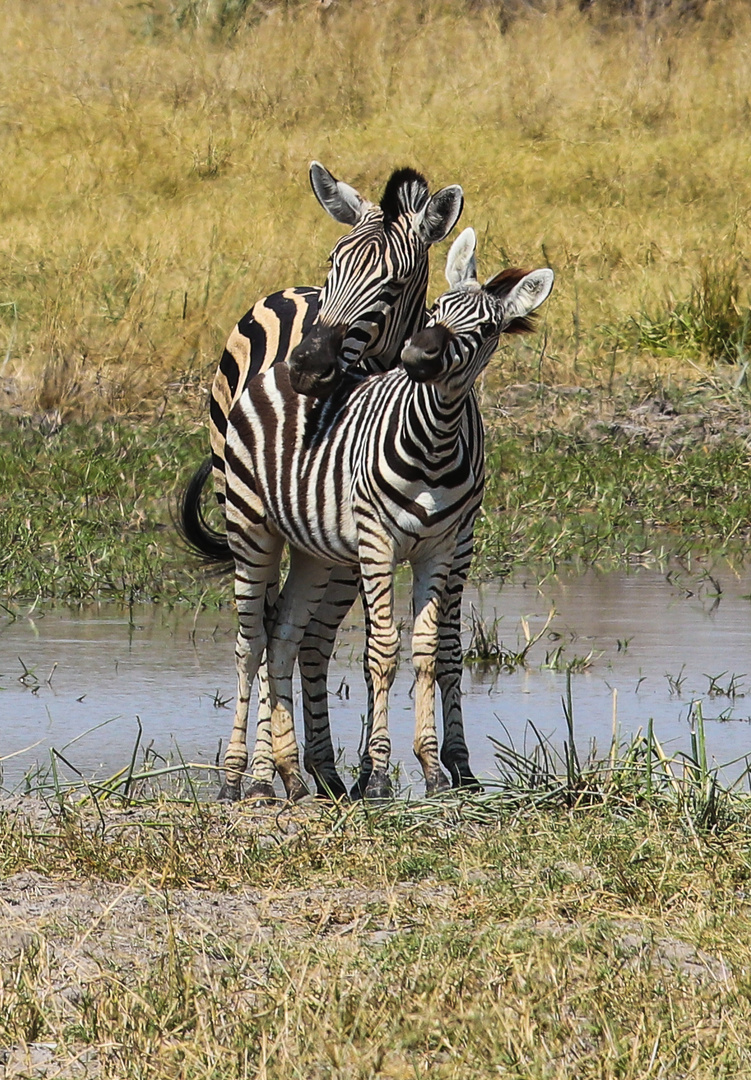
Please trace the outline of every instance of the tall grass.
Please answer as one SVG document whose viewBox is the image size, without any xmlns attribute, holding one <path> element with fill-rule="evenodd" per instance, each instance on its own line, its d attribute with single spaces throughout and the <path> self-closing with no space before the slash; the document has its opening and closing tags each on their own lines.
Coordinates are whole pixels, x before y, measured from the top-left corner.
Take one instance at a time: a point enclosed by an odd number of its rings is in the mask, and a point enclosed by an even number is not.
<svg viewBox="0 0 751 1080">
<path fill-rule="evenodd" d="M 461 181 L 467 196 L 465 217 L 480 233 L 480 262 L 550 263 L 559 274 L 556 295 L 547 318 L 546 378 L 582 380 L 610 369 L 612 348 L 600 328 L 627 326 L 634 313 L 654 309 L 664 296 L 689 297 L 702 264 L 722 254 L 747 278 L 751 195 L 746 133 L 751 107 L 751 18 L 745 3 L 706 4 L 703 20 L 650 12 L 641 4 L 630 17 L 614 17 L 619 5 L 521 5 L 440 0 L 260 5 L 239 0 L 166 2 L 7 0 L 0 14 L 0 140 L 4 164 L 0 181 L 0 363 L 4 395 L 28 408 L 84 412 L 130 408 L 159 397 L 176 382 L 208 381 L 228 331 L 255 297 L 290 283 L 320 283 L 338 226 L 324 217 L 307 188 L 306 165 L 314 156 L 374 198 L 393 167 L 408 162 L 424 170 L 434 185 Z M 433 294 L 442 289 L 442 252 L 434 259 Z M 658 363 L 685 372 L 680 354 Z M 536 352 L 514 361 L 536 371 Z M 617 357 L 618 373 L 631 363 L 623 348 Z"/>
</svg>

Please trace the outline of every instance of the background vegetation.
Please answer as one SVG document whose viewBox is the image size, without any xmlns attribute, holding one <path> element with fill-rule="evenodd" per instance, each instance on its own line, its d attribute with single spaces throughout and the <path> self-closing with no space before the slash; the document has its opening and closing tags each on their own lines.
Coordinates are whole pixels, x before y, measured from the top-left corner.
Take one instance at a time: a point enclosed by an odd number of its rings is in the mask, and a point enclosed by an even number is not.
<svg viewBox="0 0 751 1080">
<path fill-rule="evenodd" d="M 414 164 L 437 186 L 460 181 L 467 197 L 464 221 L 479 231 L 481 272 L 511 263 L 554 266 L 558 282 L 537 338 L 509 345 L 479 387 L 489 431 L 489 488 L 478 544 L 481 568 L 507 569 L 520 561 L 601 560 L 684 547 L 743 551 L 748 542 L 751 417 L 748 379 L 751 75 L 751 14 L 745 0 L 4 0 L 0 21 L 0 594 L 11 615 L 23 598 L 224 599 L 229 590 L 191 569 L 175 546 L 168 512 L 175 489 L 204 455 L 207 392 L 226 334 L 257 296 L 292 283 L 321 283 L 337 226 L 322 214 L 307 187 L 307 162 L 316 157 L 374 199 L 394 166 Z M 202 803 L 189 777 L 179 800 L 162 801 L 126 768 L 109 787 L 40 788 L 35 799 L 0 801 L 0 1076 L 153 1078 L 436 1077 L 612 1078 L 749 1076 L 749 820 L 747 799 L 719 790 L 697 728 L 692 757 L 668 763 L 650 730 L 584 774 L 569 739 L 562 787 L 535 762 L 505 753 L 505 792 L 460 804 L 257 811 Z M 444 249 L 435 253 L 431 296 L 442 290 Z"/>
<path fill-rule="evenodd" d="M 0 15 L 0 147 L 0 408 L 5 457 L 0 484 L 4 596 L 183 596 L 193 588 L 170 541 L 168 499 L 204 454 L 207 392 L 227 332 L 258 296 L 291 283 L 321 283 L 338 226 L 323 214 L 308 189 L 307 165 L 315 157 L 375 199 L 394 166 L 411 162 L 437 185 L 460 181 L 466 192 L 465 220 L 479 232 L 481 273 L 509 263 L 553 265 L 558 282 L 537 337 L 507 346 L 480 387 L 492 448 L 488 506 L 509 511 L 484 520 L 480 549 L 497 568 L 539 558 L 610 558 L 646 546 L 656 525 L 711 548 L 746 539 L 748 520 L 744 481 L 751 428 L 747 374 L 751 97 L 751 15 L 745 3 L 632 0 L 381 0 L 259 2 L 255 0 L 151 0 L 138 4 L 7 0 Z M 443 249 L 434 254 L 431 296 L 443 289 Z"/>
<path fill-rule="evenodd" d="M 229 329 L 257 296 L 291 283 L 321 283 L 338 226 L 323 214 L 308 189 L 307 163 L 315 157 L 375 199 L 393 167 L 409 162 L 423 170 L 434 186 L 460 181 L 466 192 L 465 222 L 479 231 L 481 271 L 506 263 L 551 264 L 558 274 L 542 358 L 537 344 L 496 365 L 501 378 L 540 377 L 547 382 L 578 382 L 650 372 L 663 379 L 704 374 L 717 358 L 745 361 L 751 174 L 748 169 L 751 69 L 751 16 L 745 3 L 616 3 L 490 2 L 451 0 L 251 3 L 246 0 L 150 0 L 140 4 L 7 0 L 1 13 L 0 140 L 4 165 L 0 179 L 0 354 L 7 396 L 31 409 L 85 413 L 136 408 L 208 384 Z M 443 290 L 443 250 L 435 254 L 431 295 Z M 723 320 L 720 345 L 712 337 L 718 315 Z"/>
</svg>

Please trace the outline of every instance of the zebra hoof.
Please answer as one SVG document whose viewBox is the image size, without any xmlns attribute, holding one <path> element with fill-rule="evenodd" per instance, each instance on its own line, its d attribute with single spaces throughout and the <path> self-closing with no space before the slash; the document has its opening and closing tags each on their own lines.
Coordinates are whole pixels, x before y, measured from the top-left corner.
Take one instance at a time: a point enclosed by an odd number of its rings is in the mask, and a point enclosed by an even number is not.
<svg viewBox="0 0 751 1080">
<path fill-rule="evenodd" d="M 277 801 L 277 797 L 272 784 L 266 781 L 254 780 L 251 783 L 246 793 L 245 799 L 251 802 L 255 805 L 269 804 Z"/>
<path fill-rule="evenodd" d="M 445 792 L 451 789 L 451 783 L 439 769 L 435 773 L 426 778 L 426 797 L 430 798 Z"/>
<path fill-rule="evenodd" d="M 297 802 L 306 797 L 309 793 L 308 789 L 306 785 L 299 774 L 295 773 L 287 777 L 283 777 L 285 788 L 287 798 L 289 802 Z"/>
<path fill-rule="evenodd" d="M 455 779 L 452 785 L 453 789 L 460 789 L 468 793 L 479 794 L 483 793 L 484 789 L 479 780 L 470 772 L 463 774 L 459 774 L 458 780 Z"/>
<path fill-rule="evenodd" d="M 461 790 L 468 793 L 482 793 L 484 789 L 481 783 L 467 767 L 463 769 L 455 768 L 452 772 L 452 788 L 456 790 Z"/>
<path fill-rule="evenodd" d="M 362 772 L 355 783 L 351 788 L 349 793 L 351 801 L 359 801 L 365 798 L 365 793 L 368 782 L 372 774 L 372 768 Z"/>
<path fill-rule="evenodd" d="M 231 782 L 225 781 L 221 787 L 217 799 L 220 802 L 236 802 L 240 800 L 242 796 L 240 782 Z"/>
<path fill-rule="evenodd" d="M 378 801 L 389 800 L 393 798 L 393 789 L 391 781 L 386 770 L 375 769 L 371 774 L 364 789 L 363 798 L 369 801 Z"/>
<path fill-rule="evenodd" d="M 442 755 L 441 762 L 450 774 L 451 778 L 451 785 L 453 789 L 462 789 L 469 793 L 481 793 L 484 789 L 478 780 L 471 771 L 468 760 L 460 764 L 455 761 L 445 759 Z"/>
<path fill-rule="evenodd" d="M 315 776 L 316 790 L 316 797 L 330 801 L 338 801 L 349 798 L 346 787 L 337 773 L 325 777 L 317 775 Z"/>
</svg>

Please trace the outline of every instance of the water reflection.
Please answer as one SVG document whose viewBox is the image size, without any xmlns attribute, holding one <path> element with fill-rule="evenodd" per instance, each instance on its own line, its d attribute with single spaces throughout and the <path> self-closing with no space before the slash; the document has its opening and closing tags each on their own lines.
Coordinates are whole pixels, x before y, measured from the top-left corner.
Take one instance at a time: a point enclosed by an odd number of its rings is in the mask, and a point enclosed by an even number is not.
<svg viewBox="0 0 751 1080">
<path fill-rule="evenodd" d="M 707 575 L 636 570 L 629 573 L 562 575 L 542 581 L 523 573 L 501 587 L 496 582 L 468 590 L 465 605 L 494 630 L 505 652 L 520 652 L 527 634 L 537 635 L 554 609 L 549 627 L 527 655 L 526 666 L 510 673 L 474 664 L 465 673 L 465 714 L 473 765 L 478 773 L 491 776 L 496 769 L 491 736 L 523 747 L 530 734 L 527 719 L 560 747 L 565 733 L 562 708 L 566 666 L 574 662 L 573 698 L 580 753 L 593 738 L 603 750 L 609 745 L 614 712 L 621 736 L 626 739 L 651 719 L 666 750 L 688 749 L 690 703 L 701 700 L 707 723 L 708 750 L 722 764 L 751 752 L 751 573 L 738 574 L 724 566 Z M 193 614 L 149 605 L 125 611 L 105 606 L 78 612 L 54 610 L 0 623 L 0 753 L 4 787 L 15 788 L 35 763 L 45 764 L 53 745 L 84 775 L 108 775 L 129 762 L 140 721 L 143 745 L 166 757 L 179 753 L 187 760 L 212 763 L 231 729 L 234 688 L 234 616 L 231 610 Z M 359 660 L 362 650 L 361 616 L 356 611 L 343 631 L 330 681 L 332 725 L 347 763 L 356 763 L 365 703 Z M 406 777 L 418 779 L 411 751 L 413 717 L 407 632 L 404 653 L 392 696 L 394 758 L 404 763 Z M 401 614 L 408 616 L 404 589 Z"/>
</svg>

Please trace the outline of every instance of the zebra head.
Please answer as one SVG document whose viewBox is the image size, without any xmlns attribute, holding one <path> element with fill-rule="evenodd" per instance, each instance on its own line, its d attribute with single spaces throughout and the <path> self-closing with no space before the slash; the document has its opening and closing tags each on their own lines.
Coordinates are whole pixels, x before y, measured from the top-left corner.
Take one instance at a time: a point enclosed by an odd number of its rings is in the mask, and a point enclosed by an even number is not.
<svg viewBox="0 0 751 1080">
<path fill-rule="evenodd" d="M 554 276 L 552 269 L 546 268 L 530 272 L 514 268 L 502 270 L 481 286 L 477 278 L 475 257 L 476 237 L 473 229 L 467 227 L 452 245 L 447 260 L 446 275 L 450 288 L 436 302 L 425 328 L 412 337 L 402 350 L 402 362 L 409 377 L 416 382 L 440 383 L 443 392 L 450 396 L 459 395 L 469 389 L 497 348 L 501 333 L 525 333 L 533 328 L 532 314 L 547 298 L 553 286 Z"/>
<path fill-rule="evenodd" d="M 321 206 L 336 220 L 353 228 L 336 243 L 330 257 L 331 267 L 320 297 L 320 308 L 313 328 L 291 353 L 289 364 L 291 385 L 297 392 L 318 397 L 328 397 L 344 369 L 356 364 L 363 373 L 386 370 L 396 363 L 405 338 L 423 325 L 428 277 L 428 253 L 431 245 L 444 239 L 455 225 L 463 208 L 463 191 L 457 184 L 442 189 L 431 197 L 425 177 L 409 167 L 395 171 L 389 179 L 379 205 L 366 201 L 353 187 L 337 179 L 317 161 L 310 166 L 311 186 Z"/>
</svg>

